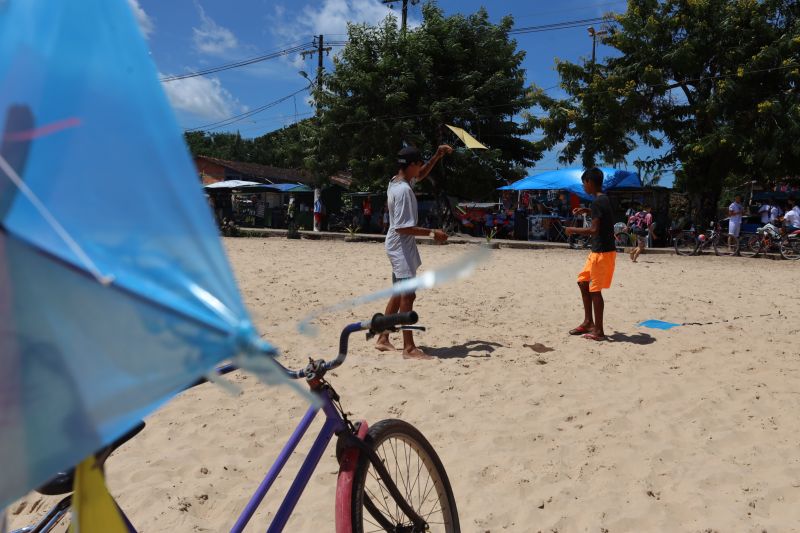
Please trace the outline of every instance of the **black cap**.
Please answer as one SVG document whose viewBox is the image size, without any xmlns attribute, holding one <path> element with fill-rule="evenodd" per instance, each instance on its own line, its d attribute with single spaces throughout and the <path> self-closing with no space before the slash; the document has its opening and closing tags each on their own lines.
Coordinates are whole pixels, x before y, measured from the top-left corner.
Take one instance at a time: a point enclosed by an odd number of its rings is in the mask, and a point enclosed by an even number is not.
<svg viewBox="0 0 800 533">
<path fill-rule="evenodd" d="M 422 157 L 420 151 L 416 147 L 412 146 L 406 146 L 398 152 L 398 164 L 411 164 L 417 162 L 422 161 Z"/>
</svg>

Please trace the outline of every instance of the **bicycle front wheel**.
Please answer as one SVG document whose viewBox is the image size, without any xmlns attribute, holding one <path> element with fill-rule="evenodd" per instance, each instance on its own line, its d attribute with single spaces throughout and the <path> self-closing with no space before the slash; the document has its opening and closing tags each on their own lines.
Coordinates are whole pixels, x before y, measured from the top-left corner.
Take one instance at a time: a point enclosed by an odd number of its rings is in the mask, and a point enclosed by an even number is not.
<svg viewBox="0 0 800 533">
<path fill-rule="evenodd" d="M 696 252 L 697 246 L 697 242 L 694 235 L 682 234 L 674 238 L 674 248 L 677 255 L 684 256 L 691 256 Z"/>
<path fill-rule="evenodd" d="M 456 504 L 448 478 L 441 461 L 431 445 L 417 429 L 402 420 L 388 419 L 377 423 L 369 429 L 365 442 L 372 447 L 389 473 L 394 483 L 411 506 L 429 525 L 428 532 L 459 533 L 460 529 Z M 390 531 L 414 531 L 413 525 L 393 499 L 381 478 L 366 455 L 362 453 L 353 483 L 352 506 L 352 524 L 354 533 Z"/>
<path fill-rule="evenodd" d="M 732 256 L 739 252 L 739 241 L 737 237 L 729 234 L 721 234 L 718 239 L 714 241 L 713 245 L 716 256 Z"/>
<path fill-rule="evenodd" d="M 780 244 L 780 253 L 783 258 L 789 260 L 796 260 L 800 259 L 800 239 L 792 238 L 790 239 L 783 239 Z"/>
</svg>

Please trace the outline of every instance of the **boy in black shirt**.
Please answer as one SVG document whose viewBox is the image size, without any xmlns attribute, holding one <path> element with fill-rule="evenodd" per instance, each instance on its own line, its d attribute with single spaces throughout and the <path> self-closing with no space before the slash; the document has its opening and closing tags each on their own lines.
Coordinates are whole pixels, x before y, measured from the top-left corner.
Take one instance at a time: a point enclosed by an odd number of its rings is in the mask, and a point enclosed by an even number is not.
<svg viewBox="0 0 800 533">
<path fill-rule="evenodd" d="M 578 274 L 578 284 L 581 292 L 585 315 L 584 321 L 580 325 L 569 332 L 572 336 L 582 334 L 584 338 L 598 341 L 605 340 L 603 325 L 604 302 L 601 291 L 610 287 L 615 266 L 616 250 L 613 227 L 614 223 L 610 202 L 607 196 L 602 193 L 603 172 L 596 167 L 583 172 L 582 179 L 584 190 L 589 194 L 595 196 L 591 209 L 581 208 L 572 211 L 577 216 L 591 212 L 592 223 L 590 228 L 566 228 L 567 235 L 589 235 L 593 236 L 591 251 L 582 271 Z"/>
</svg>

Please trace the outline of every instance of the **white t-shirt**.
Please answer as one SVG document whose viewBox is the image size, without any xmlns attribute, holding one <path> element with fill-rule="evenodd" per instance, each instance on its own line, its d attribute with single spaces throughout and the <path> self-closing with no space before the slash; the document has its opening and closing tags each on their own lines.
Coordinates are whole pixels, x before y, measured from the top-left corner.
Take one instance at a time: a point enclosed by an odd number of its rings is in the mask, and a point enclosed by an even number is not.
<svg viewBox="0 0 800 533">
<path fill-rule="evenodd" d="M 771 206 L 765 203 L 761 205 L 758 212 L 761 216 L 761 223 L 765 224 L 770 221 L 770 212 Z"/>
<path fill-rule="evenodd" d="M 729 207 L 729 210 L 735 214 L 730 217 L 730 222 L 737 223 L 741 223 L 742 219 L 743 208 L 742 205 L 737 202 L 733 202 Z"/>
<path fill-rule="evenodd" d="M 784 220 L 785 224 L 793 226 L 800 229 L 800 210 L 793 209 L 786 212 L 784 216 Z"/>
<path fill-rule="evenodd" d="M 777 206 L 773 206 L 770 211 L 770 221 L 771 223 L 775 223 L 779 217 L 783 214 L 781 209 Z"/>
<path fill-rule="evenodd" d="M 421 260 L 414 235 L 400 235 L 395 229 L 413 227 L 417 225 L 418 211 L 417 200 L 410 185 L 405 180 L 395 177 L 390 182 L 387 193 L 387 204 L 389 216 L 389 226 L 385 242 L 386 251 L 392 266 L 393 273 L 397 279 L 413 278 L 421 264 Z"/>
</svg>

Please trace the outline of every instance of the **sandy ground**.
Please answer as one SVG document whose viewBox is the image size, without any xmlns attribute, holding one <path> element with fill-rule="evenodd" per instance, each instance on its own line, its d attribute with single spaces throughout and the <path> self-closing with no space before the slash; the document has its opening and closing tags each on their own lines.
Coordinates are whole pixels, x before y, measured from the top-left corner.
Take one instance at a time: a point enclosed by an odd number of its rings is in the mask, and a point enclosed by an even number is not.
<svg viewBox="0 0 800 533">
<path fill-rule="evenodd" d="M 797 340 L 800 333 L 800 265 L 782 261 L 706 257 L 644 256 L 636 266 L 620 255 L 612 289 L 605 292 L 607 343 L 597 343 L 565 334 L 583 318 L 575 278 L 587 254 L 581 251 L 500 249 L 470 279 L 419 293 L 416 308 L 429 331 L 417 339 L 437 361 L 406 361 L 398 354 L 377 353 L 361 336 L 353 337 L 347 364 L 330 376 L 349 411 L 372 422 L 398 416 L 416 425 L 437 448 L 453 484 L 464 532 L 618 531 L 800 531 L 800 357 Z M 248 375 L 233 376 L 245 392 L 236 398 L 209 384 L 183 394 L 148 419 L 146 431 L 120 449 L 107 463 L 110 488 L 141 532 L 228 531 L 305 409 L 304 401 L 287 387 L 267 388 Z M 272 239 L 228 239 L 225 245 L 258 328 L 282 350 L 285 364 L 300 366 L 308 355 L 333 357 L 341 325 L 382 311 L 382 302 L 322 317 L 319 338 L 298 336 L 295 323 L 310 310 L 385 287 L 391 273 L 381 244 Z M 336 465 L 331 445 L 288 527 L 291 532 L 332 531 Z M 263 531 L 301 460 L 294 458 L 248 531 Z M 19 526 L 40 515 L 50 500 L 31 494 L 10 508 L 10 526 Z M 421 246 L 425 270 L 445 265 L 470 249 L 465 245 Z M 645 319 L 710 323 L 659 331 L 636 326 Z M 300 458 L 311 443 L 308 437 L 301 446 Z"/>
</svg>

